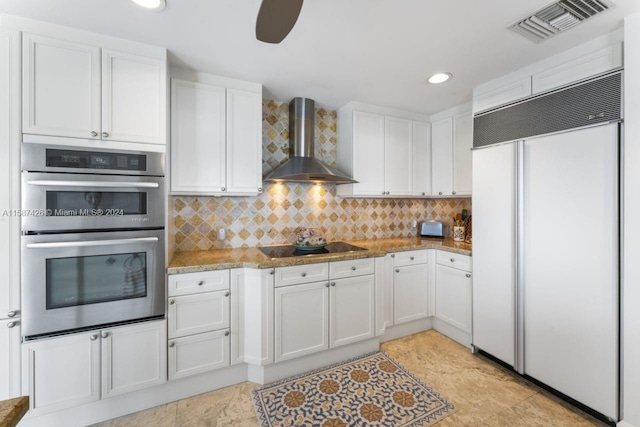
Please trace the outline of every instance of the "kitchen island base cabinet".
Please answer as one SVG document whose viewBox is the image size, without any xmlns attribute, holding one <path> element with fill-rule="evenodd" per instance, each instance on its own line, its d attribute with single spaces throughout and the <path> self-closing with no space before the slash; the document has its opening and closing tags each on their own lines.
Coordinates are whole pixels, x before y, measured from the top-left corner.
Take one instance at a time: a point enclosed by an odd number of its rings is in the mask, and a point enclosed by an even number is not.
<svg viewBox="0 0 640 427">
<path fill-rule="evenodd" d="M 318 282 L 308 284 L 280 287 L 275 289 L 275 363 L 285 360 L 328 349 L 329 345 L 328 338 L 329 312 L 328 308 L 329 302 L 329 282 Z"/>
<path fill-rule="evenodd" d="M 28 378 L 31 415 L 37 415 L 60 410 L 165 383 L 166 379 L 166 322 L 161 320 L 99 330 L 30 342 L 23 345 L 23 364 L 28 367 Z"/>
</svg>

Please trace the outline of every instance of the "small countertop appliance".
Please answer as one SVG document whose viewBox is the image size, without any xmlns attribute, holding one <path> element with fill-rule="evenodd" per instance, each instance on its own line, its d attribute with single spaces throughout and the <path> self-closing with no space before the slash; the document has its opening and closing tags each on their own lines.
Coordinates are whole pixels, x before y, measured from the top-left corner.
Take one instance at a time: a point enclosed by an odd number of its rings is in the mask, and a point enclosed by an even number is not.
<svg viewBox="0 0 640 427">
<path fill-rule="evenodd" d="M 444 237 L 444 226 L 442 222 L 436 221 L 424 221 L 420 223 L 420 236 L 425 237 Z"/>
</svg>

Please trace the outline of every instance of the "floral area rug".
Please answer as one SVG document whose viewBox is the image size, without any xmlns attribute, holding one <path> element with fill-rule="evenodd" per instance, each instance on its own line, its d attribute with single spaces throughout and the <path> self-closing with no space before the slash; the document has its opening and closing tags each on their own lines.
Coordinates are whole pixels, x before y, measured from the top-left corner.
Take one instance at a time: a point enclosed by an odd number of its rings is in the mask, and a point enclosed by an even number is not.
<svg viewBox="0 0 640 427">
<path fill-rule="evenodd" d="M 267 385 L 252 392 L 256 410 L 260 425 L 264 427 L 287 426 L 350 427 L 355 426 L 382 426 L 407 427 L 430 426 L 454 412 L 454 406 L 383 352 L 376 352 L 356 359 Z"/>
</svg>

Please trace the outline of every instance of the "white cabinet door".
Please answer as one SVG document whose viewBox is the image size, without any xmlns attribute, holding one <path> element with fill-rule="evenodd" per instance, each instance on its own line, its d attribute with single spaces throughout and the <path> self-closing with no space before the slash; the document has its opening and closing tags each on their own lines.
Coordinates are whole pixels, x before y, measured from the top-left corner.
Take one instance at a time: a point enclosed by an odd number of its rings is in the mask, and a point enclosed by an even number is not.
<svg viewBox="0 0 640 427">
<path fill-rule="evenodd" d="M 228 330 L 221 330 L 219 331 L 204 333 L 176 339 L 169 341 L 168 364 L 168 379 L 172 380 L 206 372 L 228 366 L 230 362 L 230 343 Z"/>
<path fill-rule="evenodd" d="M 472 134 L 473 118 L 470 111 L 453 117 L 453 189 L 452 193 L 455 195 L 471 195 L 472 185 L 472 158 L 471 149 L 473 145 L 473 132 Z"/>
<path fill-rule="evenodd" d="M 394 267 L 394 326 L 403 323 L 427 317 L 428 313 L 428 264 L 417 264 L 408 266 L 398 267 Z"/>
<path fill-rule="evenodd" d="M 440 265 L 436 265 L 435 300 L 436 317 L 468 333 L 472 332 L 472 282 L 471 273 L 445 266 Z"/>
<path fill-rule="evenodd" d="M 475 113 L 515 101 L 526 97 L 532 95 L 532 78 L 529 76 L 511 81 L 501 79 L 481 86 L 474 90 L 473 101 L 473 112 Z"/>
<path fill-rule="evenodd" d="M 102 399 L 130 392 L 165 383 L 167 374 L 167 344 L 166 321 L 162 320 L 103 330 L 102 334 Z"/>
<path fill-rule="evenodd" d="M 307 284 L 275 288 L 275 362 L 277 362 L 328 349 L 328 319 L 329 309 L 328 305 L 329 285 L 326 281 Z"/>
<path fill-rule="evenodd" d="M 115 51 L 102 49 L 102 139 L 118 141 L 159 144 L 166 145 L 166 61 Z"/>
<path fill-rule="evenodd" d="M 397 196 L 405 195 L 410 196 L 412 193 L 412 187 L 413 175 L 412 168 L 413 164 L 412 153 L 412 121 L 408 120 L 389 117 L 385 117 L 385 189 L 388 195 Z"/>
<path fill-rule="evenodd" d="M 0 400 L 4 400 L 20 396 L 21 394 L 21 367 L 20 363 L 21 355 L 21 344 L 20 323 L 19 319 L 10 319 L 6 320 L 0 320 Z"/>
<path fill-rule="evenodd" d="M 230 313 L 230 291 L 218 291 L 169 298 L 169 323 L 168 332 L 169 338 L 176 338 L 193 334 L 212 331 L 229 327 Z"/>
<path fill-rule="evenodd" d="M 20 72 L 21 68 L 20 59 L 20 32 L 0 29 L 0 149 L 2 153 L 0 164 L 0 205 L 3 209 L 20 209 L 20 159 L 19 155 L 21 134 L 20 117 Z M 20 253 L 20 218 L 15 216 L 0 215 L 0 239 L 3 243 L 0 247 L 0 319 L 5 319 L 11 315 L 15 317 L 19 315 L 20 297 L 19 257 Z"/>
<path fill-rule="evenodd" d="M 431 127 L 432 133 L 432 139 L 431 143 L 432 149 L 431 169 L 432 173 L 432 195 L 446 196 L 452 194 L 453 189 L 452 176 L 453 154 L 453 119 L 450 117 L 446 119 L 432 123 Z"/>
<path fill-rule="evenodd" d="M 429 123 L 419 122 L 414 121 L 412 130 L 413 148 L 413 195 L 418 196 L 426 196 L 431 194 L 431 128 Z"/>
<path fill-rule="evenodd" d="M 353 112 L 354 178 L 359 182 L 354 185 L 354 195 L 383 195 L 385 190 L 385 119 L 382 115 L 359 112 Z"/>
<path fill-rule="evenodd" d="M 101 125 L 101 91 L 100 48 L 87 45 L 32 35 L 24 33 L 23 48 L 23 133 L 67 137 L 100 139 Z"/>
<path fill-rule="evenodd" d="M 25 343 L 23 347 L 23 362 L 28 368 L 30 383 L 30 404 L 31 414 L 35 416 L 76 406 L 86 403 L 100 400 L 100 344 L 99 331 L 83 333 Z"/>
<path fill-rule="evenodd" d="M 226 170 L 225 166 L 226 150 L 226 134 L 225 125 L 226 95 L 225 88 L 180 80 L 172 79 L 171 112 L 171 191 L 179 193 L 209 193 L 220 192 L 226 184 Z"/>
<path fill-rule="evenodd" d="M 226 192 L 235 194 L 240 193 L 254 194 L 262 190 L 262 99 L 261 94 L 232 89 L 227 89 L 226 127 L 227 133 L 227 173 Z"/>
<path fill-rule="evenodd" d="M 374 328 L 375 288 L 373 275 L 362 276 L 336 280 L 331 282 L 329 306 L 330 310 L 329 320 L 330 324 L 329 347 L 335 347 L 374 337 L 375 333 Z"/>
</svg>

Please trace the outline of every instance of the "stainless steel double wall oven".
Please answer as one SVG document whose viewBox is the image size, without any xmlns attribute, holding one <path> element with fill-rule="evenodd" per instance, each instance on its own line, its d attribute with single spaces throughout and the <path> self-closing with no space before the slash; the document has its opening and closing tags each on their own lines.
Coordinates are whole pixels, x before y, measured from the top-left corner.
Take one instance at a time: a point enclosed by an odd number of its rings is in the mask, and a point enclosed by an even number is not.
<svg viewBox="0 0 640 427">
<path fill-rule="evenodd" d="M 165 307 L 164 263 L 165 251 L 164 233 L 165 209 L 164 174 L 164 154 L 158 153 L 94 149 L 23 143 L 22 156 L 22 267 L 23 335 L 27 338 L 155 317 L 164 315 Z"/>
</svg>

